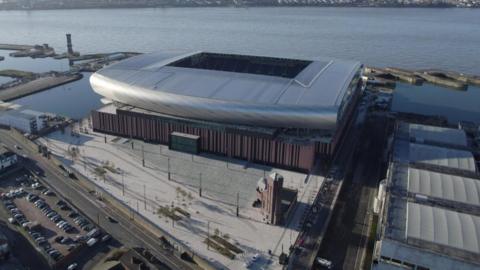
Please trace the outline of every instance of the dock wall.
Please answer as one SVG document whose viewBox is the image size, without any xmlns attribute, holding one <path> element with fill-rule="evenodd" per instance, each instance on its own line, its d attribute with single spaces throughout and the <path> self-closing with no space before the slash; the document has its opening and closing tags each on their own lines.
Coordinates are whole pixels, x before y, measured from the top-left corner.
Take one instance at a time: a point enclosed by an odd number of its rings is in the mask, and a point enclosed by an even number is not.
<svg viewBox="0 0 480 270">
<path fill-rule="evenodd" d="M 0 89 L 0 100 L 5 101 L 10 101 L 16 99 L 33 94 L 39 92 L 74 81 L 81 79 L 84 76 L 81 74 L 76 74 L 72 75 L 50 76 L 45 77 L 41 77 L 37 79 L 18 85 L 4 89 Z"/>
</svg>

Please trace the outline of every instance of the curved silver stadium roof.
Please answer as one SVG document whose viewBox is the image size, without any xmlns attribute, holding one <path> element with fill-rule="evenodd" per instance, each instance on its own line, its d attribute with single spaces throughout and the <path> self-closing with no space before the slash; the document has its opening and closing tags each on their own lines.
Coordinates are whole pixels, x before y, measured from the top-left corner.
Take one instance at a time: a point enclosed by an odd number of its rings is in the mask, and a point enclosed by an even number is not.
<svg viewBox="0 0 480 270">
<path fill-rule="evenodd" d="M 90 82 L 95 92 L 111 100 L 160 113 L 182 117 L 209 121 L 269 127 L 328 129 L 335 129 L 339 108 L 352 80 L 361 68 L 361 63 L 328 59 L 302 60 L 197 52 L 187 54 L 155 53 L 140 55 L 109 66 L 93 74 L 90 78 Z"/>
</svg>

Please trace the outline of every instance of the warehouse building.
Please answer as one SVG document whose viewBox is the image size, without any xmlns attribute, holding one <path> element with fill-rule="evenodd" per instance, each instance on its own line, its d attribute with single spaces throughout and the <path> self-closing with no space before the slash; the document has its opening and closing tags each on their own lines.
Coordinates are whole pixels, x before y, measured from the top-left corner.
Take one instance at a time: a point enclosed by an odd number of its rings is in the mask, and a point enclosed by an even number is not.
<svg viewBox="0 0 480 270">
<path fill-rule="evenodd" d="M 410 167 L 408 164 L 391 163 L 387 180 L 387 191 L 383 208 L 378 221 L 377 240 L 375 244 L 372 269 L 378 270 L 393 269 L 480 269 L 480 263 L 478 259 L 480 255 L 480 179 L 469 178 Z"/>
<path fill-rule="evenodd" d="M 357 62 L 328 59 L 299 60 L 258 56 L 197 52 L 186 54 L 153 53 L 137 56 L 107 67 L 93 74 L 90 79 L 93 90 L 113 103 L 92 113 L 92 123 L 94 131 L 170 145 L 172 137 L 177 142 L 183 141 L 182 150 L 188 145 L 198 148 L 186 152 L 208 152 L 260 163 L 306 171 L 310 170 L 317 155 L 331 156 L 347 130 L 363 86 L 361 81 L 362 65 Z M 199 143 L 192 141 L 187 143 L 189 134 Z"/>
<path fill-rule="evenodd" d="M 419 203 L 414 200 L 409 200 L 391 195 L 389 200 L 388 207 L 385 213 L 383 226 L 380 238 L 376 243 L 374 251 L 374 262 L 372 268 L 377 270 L 390 269 L 416 269 L 420 270 L 433 269 L 479 269 L 480 265 L 478 258 L 480 254 L 480 217 L 473 215 Z"/>
<path fill-rule="evenodd" d="M 26 109 L 25 110 L 19 109 L 13 109 L 9 110 L 0 111 L 0 125 L 17 129 L 25 133 L 33 134 L 37 134 L 41 130 L 45 128 L 47 124 L 46 120 L 47 118 L 45 114 L 40 112 L 35 111 Z"/>
<path fill-rule="evenodd" d="M 13 166 L 17 163 L 17 155 L 13 152 L 2 146 L 0 146 L 0 172 L 2 172 Z"/>
<path fill-rule="evenodd" d="M 448 170 L 448 169 L 455 170 L 460 170 L 473 173 L 477 172 L 475 160 L 471 152 L 463 150 L 449 148 L 429 145 L 413 143 L 399 139 L 396 139 L 394 146 L 394 161 L 406 163 L 417 163 L 424 166 Z"/>
<path fill-rule="evenodd" d="M 480 269 L 480 192 L 480 175 L 476 174 L 475 162 L 471 153 L 454 148 L 466 146 L 467 140 L 462 131 L 404 123 L 399 123 L 397 130 L 391 162 L 384 184 L 387 192 L 383 192 L 381 207 L 378 217 L 378 226 L 374 251 L 372 269 L 380 270 L 401 269 Z M 444 147 L 428 145 L 429 142 L 442 143 Z"/>
<path fill-rule="evenodd" d="M 422 199 L 427 202 L 458 210 L 466 211 L 480 215 L 480 179 L 470 178 L 462 176 L 447 174 L 422 169 L 414 168 L 404 164 L 395 164 L 392 170 L 391 192 L 395 193 L 404 194 L 410 198 Z"/>
<path fill-rule="evenodd" d="M 467 136 L 464 130 L 444 127 L 426 125 L 403 122 L 398 122 L 397 127 L 397 137 L 408 139 L 413 142 L 458 148 L 468 148 L 468 143 Z"/>
</svg>

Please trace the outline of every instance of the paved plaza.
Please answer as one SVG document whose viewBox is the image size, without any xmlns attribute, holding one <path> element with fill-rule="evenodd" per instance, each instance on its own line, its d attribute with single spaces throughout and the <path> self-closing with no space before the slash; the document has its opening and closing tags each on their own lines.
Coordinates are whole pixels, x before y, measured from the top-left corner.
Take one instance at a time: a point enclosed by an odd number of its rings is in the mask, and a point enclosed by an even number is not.
<svg viewBox="0 0 480 270">
<path fill-rule="evenodd" d="M 207 154 L 193 155 L 169 150 L 167 146 L 126 139 L 92 132 L 72 136 L 69 129 L 63 133 L 59 131 L 39 140 L 51 149 L 54 155 L 93 181 L 104 192 L 108 192 L 124 202 L 200 254 L 220 267 L 226 267 L 230 269 L 243 269 L 245 261 L 258 252 L 262 257 L 252 265 L 251 269 L 281 269 L 277 259 L 283 250 L 288 253 L 288 248 L 295 240 L 298 234 L 302 216 L 309 206 L 322 183 L 323 178 L 290 171 Z M 276 171 L 284 176 L 284 186 L 298 191 L 298 202 L 294 212 L 286 226 L 275 226 L 263 223 L 258 209 L 251 206 L 256 197 L 256 186 L 259 178 Z M 222 235 L 228 235 L 230 241 L 245 251 L 232 260 L 208 248 L 204 242 L 209 228 L 212 235 L 215 230 Z M 170 206 L 178 207 L 188 212 L 191 217 L 182 219 L 172 224 L 172 220 L 157 213 L 158 209 Z M 98 167 L 107 168 L 100 177 Z M 240 217 L 236 217 L 237 195 Z M 79 149 L 73 154 L 72 148 Z M 200 198 L 200 185 L 203 194 Z M 268 254 L 269 249 L 273 255 Z"/>
</svg>

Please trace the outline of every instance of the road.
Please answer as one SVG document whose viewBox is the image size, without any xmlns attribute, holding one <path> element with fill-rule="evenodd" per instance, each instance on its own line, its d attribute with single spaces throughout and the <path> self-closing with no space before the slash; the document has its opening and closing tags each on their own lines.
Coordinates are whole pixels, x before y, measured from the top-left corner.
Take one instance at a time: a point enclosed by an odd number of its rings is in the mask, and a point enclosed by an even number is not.
<svg viewBox="0 0 480 270">
<path fill-rule="evenodd" d="M 375 118 L 370 120 L 365 124 L 365 128 L 360 139 L 362 143 L 356 153 L 354 159 L 355 161 L 353 173 L 346 176 L 343 188 L 338 200 L 338 206 L 334 214 L 318 256 L 329 260 L 334 263 L 336 269 L 364 269 L 370 262 L 365 262 L 366 247 L 368 243 L 368 236 L 372 218 L 372 204 L 373 198 L 376 194 L 377 186 L 383 172 L 382 160 L 384 147 L 386 142 L 386 136 L 387 132 L 385 119 L 381 119 Z"/>
<path fill-rule="evenodd" d="M 341 144 L 337 152 L 331 167 L 336 169 L 333 174 L 326 177 L 332 179 L 331 181 L 326 181 L 318 195 L 314 204 L 318 206 L 318 212 L 313 214 L 309 220 L 311 224 L 310 229 L 305 228 L 300 238 L 301 243 L 297 243 L 296 247 L 290 258 L 288 269 L 311 269 L 314 263 L 314 259 L 317 255 L 323 236 L 332 214 L 331 206 L 337 203 L 334 202 L 336 195 L 342 189 L 343 181 L 347 171 L 350 170 L 354 149 L 356 149 L 359 139 L 359 135 L 363 128 L 362 124 L 365 116 L 364 112 L 365 108 L 363 105 L 358 107 L 353 115 L 351 122 L 348 126 Z M 312 173 L 319 173 L 315 171 Z"/>
<path fill-rule="evenodd" d="M 195 269 L 195 267 L 175 256 L 169 251 L 162 248 L 161 243 L 157 236 L 142 227 L 135 222 L 132 222 L 128 216 L 104 204 L 73 180 L 64 176 L 61 170 L 50 161 L 38 154 L 37 149 L 33 149 L 32 145 L 27 142 L 25 138 L 15 138 L 8 130 L 0 130 L 0 140 L 10 148 L 15 149 L 14 145 L 20 146 L 25 154 L 32 160 L 28 166 L 39 166 L 44 172 L 44 182 L 51 186 L 57 193 L 61 194 L 93 221 L 97 222 L 100 227 L 107 232 L 114 238 L 127 247 L 142 247 L 149 250 L 161 261 L 165 264 L 165 269 Z M 105 217 L 110 216 L 118 221 L 118 223 L 112 223 Z"/>
</svg>

